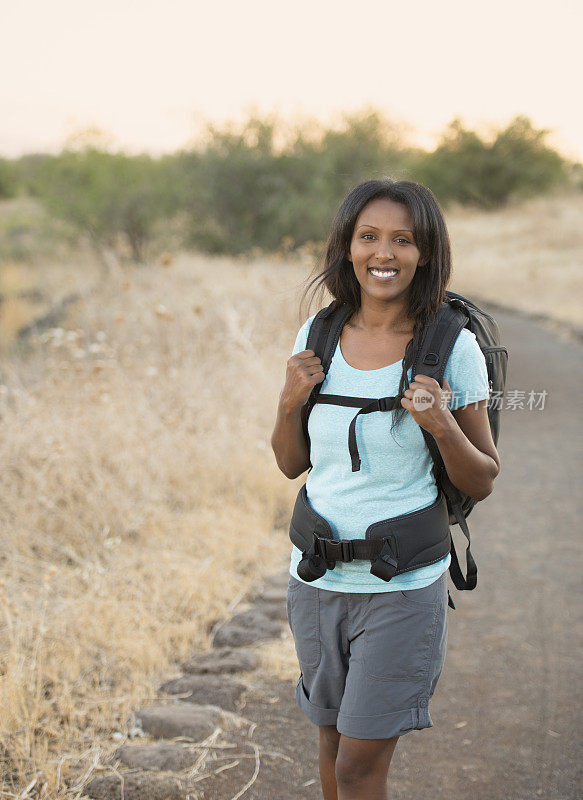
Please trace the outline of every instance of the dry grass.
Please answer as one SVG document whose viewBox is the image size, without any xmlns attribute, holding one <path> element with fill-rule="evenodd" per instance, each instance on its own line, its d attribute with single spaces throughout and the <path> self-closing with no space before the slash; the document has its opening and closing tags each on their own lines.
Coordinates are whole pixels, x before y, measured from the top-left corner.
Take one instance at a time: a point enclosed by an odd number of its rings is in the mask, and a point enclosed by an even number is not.
<svg viewBox="0 0 583 800">
<path fill-rule="evenodd" d="M 79 796 L 76 783 L 118 745 L 131 711 L 154 697 L 158 683 L 189 655 L 210 645 L 209 630 L 250 587 L 288 559 L 290 546 L 284 524 L 296 487 L 278 473 L 269 445 L 278 393 L 298 324 L 298 286 L 309 270 L 306 261 L 273 258 L 248 262 L 181 254 L 174 262 L 128 269 L 72 307 L 61 328 L 44 333 L 27 352 L 6 351 L 0 369 L 0 482 L 3 500 L 0 515 L 0 797 L 16 796 L 36 779 L 29 796 L 60 798 Z M 581 325 L 581 311 L 575 300 L 582 283 L 574 264 L 583 244 L 576 222 L 583 209 L 582 197 L 553 197 L 493 215 L 455 211 L 448 217 L 459 265 L 453 289 L 548 313 Z M 292 681 L 298 674 L 290 636 L 259 648 L 266 668 Z M 74 268 L 47 264 L 54 294 L 61 295 L 72 285 Z M 91 286 L 91 264 L 83 261 L 84 278 Z"/>
<path fill-rule="evenodd" d="M 453 244 L 455 270 L 451 288 L 455 291 L 498 302 L 527 312 L 541 314 L 583 329 L 583 272 L 581 265 L 583 250 L 583 192 L 538 198 L 523 204 L 487 214 L 457 209 L 448 216 L 448 223 Z"/>
<path fill-rule="evenodd" d="M 297 321 L 295 283 L 304 269 L 273 260 L 249 265 L 218 259 L 184 256 L 168 267 L 155 266 L 129 270 L 124 284 L 112 283 L 74 308 L 64 327 L 44 334 L 25 360 L 5 357 L 0 380 L 2 506 L 0 510 L 2 598 L 0 608 L 0 743 L 4 758 L 4 791 L 12 791 L 10 777 L 21 790 L 34 775 L 48 785 L 46 796 L 67 796 L 63 785 L 68 769 L 75 778 L 91 760 L 95 748 L 118 745 L 111 735 L 124 728 L 129 711 L 153 696 L 156 685 L 173 664 L 210 645 L 208 630 L 241 593 L 288 558 L 289 544 L 285 530 L 274 531 L 289 509 L 294 487 L 276 470 L 269 444 L 277 396 Z M 85 759 L 59 764 L 63 754 L 86 752 Z"/>
</svg>

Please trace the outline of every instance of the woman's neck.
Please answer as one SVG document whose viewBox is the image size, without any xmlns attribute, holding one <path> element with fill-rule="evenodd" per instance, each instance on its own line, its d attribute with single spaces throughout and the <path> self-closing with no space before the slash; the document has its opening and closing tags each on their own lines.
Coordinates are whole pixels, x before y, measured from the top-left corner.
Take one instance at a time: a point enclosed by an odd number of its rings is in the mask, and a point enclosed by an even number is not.
<svg viewBox="0 0 583 800">
<path fill-rule="evenodd" d="M 413 332 L 414 322 L 405 316 L 405 310 L 403 305 L 396 307 L 374 301 L 369 300 L 362 303 L 350 322 L 353 326 L 374 334 L 409 334 Z"/>
</svg>

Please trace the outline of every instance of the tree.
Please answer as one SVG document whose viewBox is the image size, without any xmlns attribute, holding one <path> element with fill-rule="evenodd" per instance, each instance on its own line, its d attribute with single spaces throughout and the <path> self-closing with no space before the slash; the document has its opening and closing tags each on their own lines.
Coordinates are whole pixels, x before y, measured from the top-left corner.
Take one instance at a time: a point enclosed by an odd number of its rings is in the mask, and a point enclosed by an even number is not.
<svg viewBox="0 0 583 800">
<path fill-rule="evenodd" d="M 86 233 L 97 250 L 111 249 L 114 253 L 120 250 L 120 239 L 128 242 L 133 260 L 140 261 L 145 257 L 147 246 L 152 239 L 156 223 L 167 214 L 167 200 L 165 173 L 159 162 L 147 155 L 129 156 L 122 153 L 111 153 L 88 147 L 79 151 L 67 150 L 46 162 L 38 180 L 37 192 L 40 199 L 51 213 L 69 222 L 80 232 Z"/>
<path fill-rule="evenodd" d="M 547 146 L 544 141 L 548 131 L 535 129 L 527 117 L 517 116 L 502 130 L 497 133 L 491 143 L 486 142 L 476 133 L 465 128 L 461 120 L 457 118 L 450 123 L 438 147 L 432 152 L 421 156 L 415 172 L 417 179 L 428 185 L 442 202 L 446 203 L 451 200 L 488 209 L 502 206 L 512 197 L 526 197 L 543 192 L 566 178 L 564 161 L 558 153 Z"/>
<path fill-rule="evenodd" d="M 15 196 L 16 192 L 16 184 L 14 172 L 14 163 L 0 157 L 0 199 L 7 199 Z"/>
</svg>

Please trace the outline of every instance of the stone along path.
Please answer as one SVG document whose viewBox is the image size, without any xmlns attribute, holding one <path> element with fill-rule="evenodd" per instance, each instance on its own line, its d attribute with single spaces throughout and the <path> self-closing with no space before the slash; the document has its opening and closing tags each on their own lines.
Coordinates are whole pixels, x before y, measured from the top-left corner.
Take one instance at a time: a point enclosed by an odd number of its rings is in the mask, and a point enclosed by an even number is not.
<svg viewBox="0 0 583 800">
<path fill-rule="evenodd" d="M 259 659 L 253 644 L 285 636 L 282 626 L 287 626 L 286 597 L 289 575 L 287 567 L 272 578 L 258 595 L 248 598 L 250 607 L 235 615 L 216 630 L 211 651 L 199 654 L 182 665 L 183 676 L 163 683 L 159 691 L 175 700 L 137 710 L 129 729 L 157 740 L 151 744 L 125 744 L 112 755 L 110 773 L 94 778 L 84 789 L 86 795 L 97 800 L 239 800 L 315 798 L 320 796 L 314 731 L 297 707 L 292 683 L 259 674 Z M 307 740 L 310 744 L 308 758 L 302 762 Z"/>
<path fill-rule="evenodd" d="M 574 800 L 582 796 L 581 653 L 583 649 L 581 516 L 583 347 L 532 321 L 495 309 L 503 340 L 510 350 L 507 390 L 548 392 L 543 410 L 503 410 L 499 449 L 503 467 L 493 495 L 473 511 L 469 521 L 479 574 L 477 590 L 467 594 L 451 590 L 457 610 L 450 612 L 446 663 L 430 708 L 434 728 L 401 736 L 391 766 L 391 800 L 419 800 L 452 797 L 484 800 Z M 296 707 L 294 683 L 259 674 L 253 643 L 282 635 L 286 622 L 285 599 L 288 575 L 284 569 L 251 605 L 216 631 L 212 652 L 199 655 L 183 666 L 184 676 L 163 685 L 162 690 L 176 700 L 137 712 L 140 727 L 159 741 L 151 745 L 130 744 L 119 749 L 110 775 L 97 776 L 85 790 L 90 798 L 239 800 L 309 800 L 322 797 L 319 781 L 317 731 Z M 463 551 L 463 536 L 453 527 L 458 553 Z"/>
</svg>

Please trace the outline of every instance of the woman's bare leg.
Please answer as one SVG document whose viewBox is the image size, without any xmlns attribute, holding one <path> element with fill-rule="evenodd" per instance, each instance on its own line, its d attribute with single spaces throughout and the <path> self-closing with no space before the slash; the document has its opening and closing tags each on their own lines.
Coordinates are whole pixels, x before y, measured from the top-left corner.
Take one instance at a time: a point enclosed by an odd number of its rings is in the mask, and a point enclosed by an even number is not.
<svg viewBox="0 0 583 800">
<path fill-rule="evenodd" d="M 337 800 L 388 800 L 388 774 L 390 764 L 399 736 L 386 739 L 356 739 L 341 734 L 336 761 L 335 772 L 337 788 Z"/>
<path fill-rule="evenodd" d="M 328 726 L 319 726 L 319 769 L 323 795 L 324 800 L 338 800 L 337 788 L 335 772 L 336 762 L 336 758 L 341 735 L 337 730 L 335 725 Z"/>
</svg>

